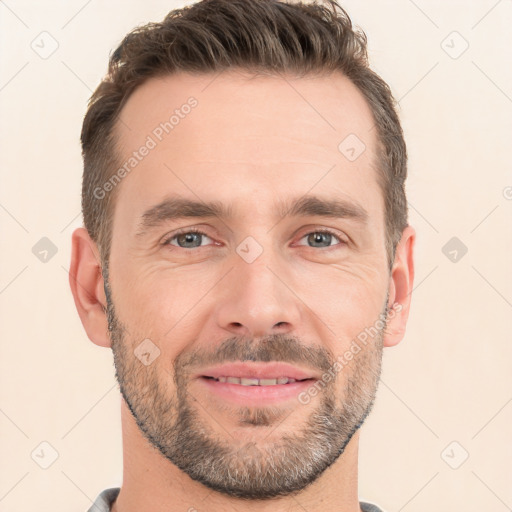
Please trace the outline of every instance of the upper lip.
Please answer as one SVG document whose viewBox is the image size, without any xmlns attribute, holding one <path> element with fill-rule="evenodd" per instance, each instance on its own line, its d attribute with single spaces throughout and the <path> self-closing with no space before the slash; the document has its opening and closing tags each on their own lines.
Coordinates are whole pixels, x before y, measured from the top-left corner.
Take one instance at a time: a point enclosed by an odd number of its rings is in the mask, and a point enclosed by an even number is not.
<svg viewBox="0 0 512 512">
<path fill-rule="evenodd" d="M 298 368 L 286 363 L 276 362 L 258 363 L 250 362 L 248 363 L 230 363 L 218 366 L 207 368 L 198 373 L 195 377 L 211 377 L 218 378 L 222 376 L 242 378 L 271 379 L 276 379 L 280 377 L 285 377 L 297 380 L 312 379 L 317 379 L 313 372 Z"/>
</svg>

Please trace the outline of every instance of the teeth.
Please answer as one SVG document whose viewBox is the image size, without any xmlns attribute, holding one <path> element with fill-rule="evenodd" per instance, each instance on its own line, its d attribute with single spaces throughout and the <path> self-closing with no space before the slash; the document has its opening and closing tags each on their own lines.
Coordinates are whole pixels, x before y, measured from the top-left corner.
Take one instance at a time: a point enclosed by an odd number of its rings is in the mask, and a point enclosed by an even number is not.
<svg viewBox="0 0 512 512">
<path fill-rule="evenodd" d="M 282 377 L 275 379 L 268 379 L 246 378 L 242 378 L 222 376 L 218 378 L 214 378 L 214 380 L 224 383 L 238 384 L 246 386 L 269 386 L 281 384 L 286 384 L 296 382 L 296 379 L 290 378 Z"/>
<path fill-rule="evenodd" d="M 246 386 L 260 385 L 259 384 L 259 379 L 251 378 L 241 378 L 240 380 L 240 384 Z"/>
</svg>

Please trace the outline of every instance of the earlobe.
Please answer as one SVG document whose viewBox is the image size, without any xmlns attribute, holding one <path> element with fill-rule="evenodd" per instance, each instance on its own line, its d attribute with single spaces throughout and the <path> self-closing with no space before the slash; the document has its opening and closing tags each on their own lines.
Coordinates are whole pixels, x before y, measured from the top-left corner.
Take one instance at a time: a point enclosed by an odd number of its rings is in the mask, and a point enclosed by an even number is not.
<svg viewBox="0 0 512 512">
<path fill-rule="evenodd" d="M 403 338 L 405 334 L 407 321 L 409 313 L 414 277 L 414 246 L 416 235 L 414 228 L 407 226 L 404 230 L 400 241 L 396 249 L 395 260 L 392 268 L 389 287 L 389 307 L 387 327 L 384 335 L 383 344 L 386 347 L 396 346 Z"/>
<path fill-rule="evenodd" d="M 106 300 L 104 288 L 104 281 L 101 270 L 101 263 L 97 247 L 85 228 L 77 228 L 72 235 L 72 248 L 71 263 L 69 273 L 69 281 L 76 307 L 82 323 L 90 340 L 97 345 L 107 347 L 111 346 L 110 338 L 108 334 L 108 325 L 106 311 Z"/>
</svg>

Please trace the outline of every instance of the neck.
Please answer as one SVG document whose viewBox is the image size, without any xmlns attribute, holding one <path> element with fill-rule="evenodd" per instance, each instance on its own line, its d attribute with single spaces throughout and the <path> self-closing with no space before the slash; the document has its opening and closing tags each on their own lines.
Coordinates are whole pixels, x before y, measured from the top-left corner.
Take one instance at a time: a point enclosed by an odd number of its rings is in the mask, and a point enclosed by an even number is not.
<svg viewBox="0 0 512 512">
<path fill-rule="evenodd" d="M 123 481 L 119 495 L 112 508 L 112 512 L 197 512 L 205 510 L 212 512 L 234 512 L 239 509 L 248 512 L 325 512 L 360 512 L 358 497 L 357 466 L 359 431 L 354 435 L 341 456 L 315 481 L 297 494 L 264 501 L 249 501 L 230 497 L 212 490 L 193 480 L 185 473 L 161 455 L 142 435 L 123 399 L 121 409 L 123 440 Z"/>
</svg>

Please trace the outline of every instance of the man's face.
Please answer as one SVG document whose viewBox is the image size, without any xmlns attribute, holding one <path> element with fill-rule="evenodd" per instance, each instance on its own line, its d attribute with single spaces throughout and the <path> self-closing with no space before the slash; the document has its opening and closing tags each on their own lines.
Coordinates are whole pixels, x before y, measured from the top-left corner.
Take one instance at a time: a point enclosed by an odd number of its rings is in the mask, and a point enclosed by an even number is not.
<svg viewBox="0 0 512 512">
<path fill-rule="evenodd" d="M 389 278 L 385 247 L 384 201 L 377 183 L 375 128 L 370 110 L 356 88 L 344 77 L 288 79 L 273 77 L 251 78 L 230 72 L 218 76 L 181 74 L 147 82 L 135 91 L 121 112 L 118 134 L 123 164 L 137 151 L 136 162 L 120 184 L 115 208 L 107 290 L 109 326 L 120 389 L 143 434 L 164 456 L 195 480 L 231 496 L 266 499 L 300 490 L 319 476 L 337 459 L 372 407 L 380 372 L 383 328 L 381 319 L 386 315 Z M 344 355 L 361 332 L 378 324 L 378 333 L 348 361 Z M 220 206 L 217 217 L 197 207 L 182 210 L 196 215 L 174 216 L 180 200 Z M 217 377 L 265 378 L 261 381 L 213 380 Z M 298 382 L 280 383 L 271 379 L 293 375 Z M 245 366 L 220 368 L 225 364 L 244 362 Z M 333 201 L 342 201 L 333 217 Z M 171 127 L 163 125 L 175 113 Z M 269 362 L 290 365 L 270 367 Z"/>
</svg>

